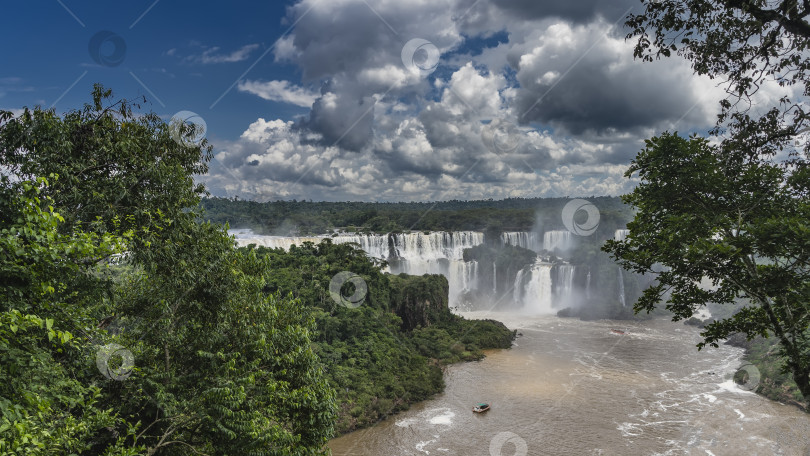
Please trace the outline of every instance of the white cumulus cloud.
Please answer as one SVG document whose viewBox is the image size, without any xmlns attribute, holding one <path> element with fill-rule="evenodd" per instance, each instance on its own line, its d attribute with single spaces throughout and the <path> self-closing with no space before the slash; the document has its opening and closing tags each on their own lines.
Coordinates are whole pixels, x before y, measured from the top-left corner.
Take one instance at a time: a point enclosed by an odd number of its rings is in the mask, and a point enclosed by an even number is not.
<svg viewBox="0 0 810 456">
<path fill-rule="evenodd" d="M 256 95 L 266 100 L 287 103 L 303 107 L 311 107 L 318 96 L 316 93 L 290 83 L 285 80 L 257 81 L 249 81 L 240 81 L 238 85 L 238 90 Z"/>
</svg>

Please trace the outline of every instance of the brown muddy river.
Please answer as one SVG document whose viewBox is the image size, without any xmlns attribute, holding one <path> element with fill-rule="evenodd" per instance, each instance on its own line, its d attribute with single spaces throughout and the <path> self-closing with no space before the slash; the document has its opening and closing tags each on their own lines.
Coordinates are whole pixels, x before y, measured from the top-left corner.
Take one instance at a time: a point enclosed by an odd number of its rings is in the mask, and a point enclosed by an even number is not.
<svg viewBox="0 0 810 456">
<path fill-rule="evenodd" d="M 481 313 L 466 313 L 467 317 L 495 318 L 522 333 L 512 349 L 490 352 L 484 361 L 452 365 L 445 371 L 446 392 L 371 427 L 332 440 L 329 445 L 335 456 L 362 455 L 474 455 L 497 456 L 556 455 L 810 455 L 810 416 L 791 406 L 772 402 L 735 385 L 730 378 L 743 364 L 740 349 L 728 346 L 697 352 L 698 329 L 665 320 L 641 322 L 581 321 L 550 316 Z M 471 407 L 477 402 L 491 402 L 491 410 L 483 414 L 472 414 Z M 611 328 L 626 330 L 626 335 L 613 334 Z"/>
</svg>

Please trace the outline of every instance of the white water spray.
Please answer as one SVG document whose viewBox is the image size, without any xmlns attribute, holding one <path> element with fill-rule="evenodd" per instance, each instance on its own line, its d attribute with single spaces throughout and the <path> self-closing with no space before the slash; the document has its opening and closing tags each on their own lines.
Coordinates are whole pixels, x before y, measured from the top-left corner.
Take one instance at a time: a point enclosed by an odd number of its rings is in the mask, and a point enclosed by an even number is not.
<svg viewBox="0 0 810 456">
<path fill-rule="evenodd" d="M 538 259 L 534 264 L 518 272 L 515 283 L 515 302 L 528 313 L 537 314 L 548 314 L 553 313 L 552 296 L 551 264 L 543 263 Z"/>
<path fill-rule="evenodd" d="M 573 280 L 576 266 L 565 264 L 561 264 L 557 266 L 557 275 L 554 289 L 555 293 L 555 307 L 563 307 L 569 304 L 573 294 Z"/>
<path fill-rule="evenodd" d="M 547 250 L 551 252 L 558 250 L 564 251 L 570 248 L 572 243 L 572 239 L 571 232 L 564 230 L 545 231 L 543 238 L 543 249 Z"/>
<path fill-rule="evenodd" d="M 501 240 L 502 244 L 516 246 L 536 251 L 540 249 L 539 240 L 537 234 L 533 232 L 505 232 L 501 234 Z"/>
</svg>

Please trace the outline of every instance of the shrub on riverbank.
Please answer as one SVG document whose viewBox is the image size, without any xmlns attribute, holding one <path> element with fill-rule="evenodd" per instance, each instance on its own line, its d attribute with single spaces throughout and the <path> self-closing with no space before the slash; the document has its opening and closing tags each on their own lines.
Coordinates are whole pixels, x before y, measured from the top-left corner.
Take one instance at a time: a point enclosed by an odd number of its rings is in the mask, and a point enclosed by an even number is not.
<svg viewBox="0 0 810 456">
<path fill-rule="evenodd" d="M 810 411 L 808 405 L 792 378 L 792 375 L 784 370 L 784 359 L 778 352 L 779 348 L 778 339 L 758 337 L 749 341 L 741 334 L 735 333 L 727 340 L 727 344 L 746 349 L 745 361 L 753 365 L 759 370 L 760 375 L 759 384 L 754 391 L 770 399 L 783 403 L 795 405 L 806 411 Z"/>
</svg>

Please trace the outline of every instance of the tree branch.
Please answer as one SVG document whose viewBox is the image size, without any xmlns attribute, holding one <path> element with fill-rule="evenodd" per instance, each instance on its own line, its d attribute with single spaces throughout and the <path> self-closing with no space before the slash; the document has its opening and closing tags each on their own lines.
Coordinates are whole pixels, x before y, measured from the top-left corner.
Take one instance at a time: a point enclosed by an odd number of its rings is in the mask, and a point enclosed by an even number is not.
<svg viewBox="0 0 810 456">
<path fill-rule="evenodd" d="M 801 36 L 806 38 L 810 38 L 810 24 L 800 19 L 796 19 L 788 17 L 774 10 L 761 9 L 753 2 L 749 0 L 727 0 L 725 4 L 729 7 L 736 8 L 744 12 L 749 14 L 760 22 L 765 23 L 775 22 L 781 25 L 787 31 L 795 35 Z"/>
</svg>

